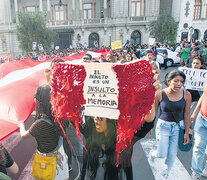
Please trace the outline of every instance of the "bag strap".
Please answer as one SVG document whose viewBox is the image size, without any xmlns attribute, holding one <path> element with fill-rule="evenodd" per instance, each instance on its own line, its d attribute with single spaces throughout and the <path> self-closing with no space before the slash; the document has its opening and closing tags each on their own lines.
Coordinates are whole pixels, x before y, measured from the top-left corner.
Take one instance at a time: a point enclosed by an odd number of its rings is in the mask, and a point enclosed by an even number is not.
<svg viewBox="0 0 207 180">
<path fill-rule="evenodd" d="M 170 111 L 172 114 L 175 121 L 175 122 L 179 124 L 179 121 L 176 114 L 173 110 L 172 104 L 170 103 L 169 99 L 164 91 L 162 91 L 163 96 L 165 99 L 170 109 Z"/>
</svg>

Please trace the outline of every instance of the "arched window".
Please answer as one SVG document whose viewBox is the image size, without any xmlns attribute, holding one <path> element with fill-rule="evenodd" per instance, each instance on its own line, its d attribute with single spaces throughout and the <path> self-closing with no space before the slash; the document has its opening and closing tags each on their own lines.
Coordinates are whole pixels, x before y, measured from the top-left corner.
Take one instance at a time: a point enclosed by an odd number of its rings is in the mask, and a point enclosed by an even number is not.
<svg viewBox="0 0 207 180">
<path fill-rule="evenodd" d="M 207 29 L 204 33 L 204 41 L 207 41 Z"/>
<path fill-rule="evenodd" d="M 194 29 L 194 34 L 192 36 L 194 40 L 194 41 L 198 40 L 199 36 L 199 30 L 198 29 Z"/>
<path fill-rule="evenodd" d="M 132 16 L 145 16 L 145 0 L 129 0 L 129 13 L 130 11 L 129 15 Z"/>
<path fill-rule="evenodd" d="M 89 36 L 89 48 L 94 47 L 96 48 L 99 47 L 99 35 L 96 33 L 91 33 Z"/>
<path fill-rule="evenodd" d="M 135 31 L 133 31 L 131 35 L 131 43 L 134 44 L 141 44 L 141 33 L 137 30 Z"/>
<path fill-rule="evenodd" d="M 202 19 L 201 18 L 201 14 L 202 2 L 201 0 L 194 0 L 194 4 L 195 2 L 194 7 L 194 20 Z"/>
</svg>

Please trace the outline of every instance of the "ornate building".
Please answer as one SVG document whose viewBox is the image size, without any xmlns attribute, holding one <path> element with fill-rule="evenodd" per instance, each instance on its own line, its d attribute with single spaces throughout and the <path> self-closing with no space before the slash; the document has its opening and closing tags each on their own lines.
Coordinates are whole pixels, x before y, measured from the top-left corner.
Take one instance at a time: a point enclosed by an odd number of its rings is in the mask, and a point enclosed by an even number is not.
<svg viewBox="0 0 207 180">
<path fill-rule="evenodd" d="M 159 14 L 160 0 L 32 0 L 1 0 L 0 3 L 0 45 L 0 54 L 5 54 L 5 52 L 12 53 L 15 55 L 22 53 L 18 47 L 18 43 L 15 31 L 15 28 L 18 23 L 17 14 L 24 11 L 32 12 L 42 12 L 48 27 L 49 28 L 55 31 L 59 34 L 59 43 L 57 44 L 60 48 L 69 47 L 75 47 L 79 43 L 88 45 L 90 47 L 100 45 L 108 46 L 113 41 L 118 40 L 122 40 L 123 43 L 128 40 L 132 40 L 132 42 L 142 44 L 148 42 L 149 35 L 148 26 L 149 22 L 155 19 Z"/>
<path fill-rule="evenodd" d="M 181 0 L 183 1 L 178 0 L 174 0 L 172 5 L 173 9 L 172 11 L 172 15 L 175 19 L 175 20 L 179 22 L 179 27 L 178 31 L 177 40 L 178 42 L 181 41 L 185 40 L 190 41 L 200 41 L 204 40 L 207 41 L 207 0 Z"/>
<path fill-rule="evenodd" d="M 147 43 L 150 35 L 148 28 L 149 22 L 157 18 L 160 13 L 165 10 L 171 13 L 175 20 L 179 22 L 179 27 L 178 31 L 177 42 L 185 39 L 190 40 L 192 39 L 197 40 L 207 39 L 207 10 L 207 0 L 127 0 L 0 0 L 0 55 L 5 55 L 5 53 L 11 53 L 15 55 L 21 54 L 21 50 L 18 47 L 18 43 L 15 30 L 18 20 L 17 16 L 18 12 L 42 12 L 46 21 L 47 27 L 55 31 L 59 34 L 59 41 L 57 45 L 61 48 L 68 47 L 76 47 L 79 43 L 90 47 L 103 45 L 108 47 L 112 41 L 121 40 L 123 43 L 129 40 L 134 43 L 142 44 Z"/>
</svg>

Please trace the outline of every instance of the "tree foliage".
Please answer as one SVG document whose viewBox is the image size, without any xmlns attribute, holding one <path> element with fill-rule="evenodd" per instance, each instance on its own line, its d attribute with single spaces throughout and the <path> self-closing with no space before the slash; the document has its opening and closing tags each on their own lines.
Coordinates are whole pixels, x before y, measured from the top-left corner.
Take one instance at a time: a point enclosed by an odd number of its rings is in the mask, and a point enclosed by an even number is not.
<svg viewBox="0 0 207 180">
<path fill-rule="evenodd" d="M 174 43 L 176 39 L 178 27 L 178 24 L 169 13 L 164 12 L 158 16 L 157 20 L 152 21 L 149 26 L 150 28 L 150 34 L 155 38 L 157 42 L 166 43 L 164 42 L 169 42 Z"/>
<path fill-rule="evenodd" d="M 30 13 L 26 12 L 24 13 L 19 13 L 18 17 L 19 19 L 19 23 L 16 27 L 17 34 L 17 38 L 20 44 L 19 46 L 23 51 L 24 52 L 29 52 L 33 51 L 32 46 L 33 43 L 36 43 L 36 48 L 34 51 L 40 53 L 38 52 L 42 49 L 37 47 L 43 47 L 44 51 L 49 51 L 51 48 L 53 43 L 55 43 L 57 41 L 58 37 L 57 33 L 54 32 L 48 29 L 45 22 L 42 14 L 40 13 Z"/>
</svg>

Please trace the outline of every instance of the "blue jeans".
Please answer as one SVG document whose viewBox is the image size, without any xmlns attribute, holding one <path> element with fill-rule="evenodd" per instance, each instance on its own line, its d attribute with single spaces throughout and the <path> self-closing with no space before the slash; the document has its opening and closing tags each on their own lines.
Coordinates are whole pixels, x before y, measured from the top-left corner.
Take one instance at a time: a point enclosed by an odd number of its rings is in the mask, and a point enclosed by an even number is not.
<svg viewBox="0 0 207 180">
<path fill-rule="evenodd" d="M 164 170 L 165 170 L 167 174 L 169 174 L 177 155 L 178 142 L 179 132 L 179 127 L 177 123 L 175 122 L 169 122 L 159 119 L 158 120 L 156 128 L 156 132 L 157 150 L 157 157 L 162 158 L 166 158 Z"/>
<path fill-rule="evenodd" d="M 202 173 L 202 166 L 205 155 L 205 153 L 207 142 L 207 119 L 206 119 L 199 113 L 196 119 L 195 125 L 194 128 L 194 145 L 193 149 L 192 164 L 191 162 L 192 169 L 196 174 L 201 175 Z"/>
</svg>

